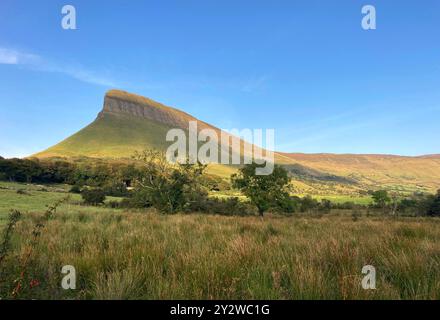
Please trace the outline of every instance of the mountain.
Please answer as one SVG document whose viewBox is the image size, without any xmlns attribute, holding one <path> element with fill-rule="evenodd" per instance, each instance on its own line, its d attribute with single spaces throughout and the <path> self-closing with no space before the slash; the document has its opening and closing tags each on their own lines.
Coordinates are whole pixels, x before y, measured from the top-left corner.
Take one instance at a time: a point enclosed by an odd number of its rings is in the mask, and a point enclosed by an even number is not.
<svg viewBox="0 0 440 320">
<path fill-rule="evenodd" d="M 312 154 L 290 153 L 282 153 L 296 163 L 318 171 L 331 173 L 337 176 L 349 178 L 368 188 L 370 186 L 385 186 L 394 189 L 413 191 L 431 191 L 440 188 L 440 155 L 435 155 L 419 156 L 415 157 L 391 155 L 365 154 Z"/>
<path fill-rule="evenodd" d="M 167 133 L 170 129 L 178 128 L 188 132 L 189 121 L 196 121 L 198 130 L 213 129 L 220 138 L 221 130 L 184 112 L 144 97 L 118 90 L 111 90 L 105 94 L 103 107 L 96 118 L 92 123 L 66 139 L 44 151 L 31 156 L 39 158 L 64 157 L 72 158 L 79 157 L 106 158 L 110 159 L 121 158 L 129 158 L 137 151 L 141 151 L 148 148 L 164 150 L 172 143 L 165 140 Z M 228 177 L 235 169 L 229 166 L 211 165 L 210 172 Z M 241 140 L 239 148 L 228 150 L 231 155 L 238 152 L 244 152 L 247 143 Z M 226 148 L 223 144 L 220 148 Z"/>
<path fill-rule="evenodd" d="M 188 128 L 188 121 L 198 121 L 195 118 L 179 110 L 161 104 L 152 100 L 139 96 L 116 90 L 111 90 L 105 95 L 103 109 L 92 123 L 73 135 L 52 147 L 33 156 L 42 158 L 49 157 L 67 157 L 80 156 L 112 158 L 130 157 L 134 151 L 148 148 L 165 149 L 168 144 L 165 140 L 166 133 L 173 128 Z M 210 125 L 203 123 L 202 127 Z"/>
<path fill-rule="evenodd" d="M 184 112 L 144 97 L 118 90 L 111 90 L 105 94 L 103 107 L 94 121 L 83 129 L 52 147 L 33 156 L 39 158 L 62 157 L 72 158 L 77 157 L 108 158 L 113 159 L 129 158 L 134 152 L 148 148 L 164 150 L 172 143 L 164 140 L 169 129 L 178 128 L 188 131 L 189 120 L 197 122 L 198 130 L 213 129 L 220 138 L 221 130 Z M 350 193 L 382 187 L 404 191 L 431 191 L 440 187 L 440 155 L 431 155 L 416 157 L 409 157 L 390 155 L 319 154 L 284 153 L 275 152 L 275 162 L 285 166 L 298 182 L 298 189 L 330 192 L 330 191 Z M 223 176 L 228 176 L 236 170 L 233 166 L 211 165 L 210 172 Z M 243 153 L 248 142 L 241 140 L 239 148 L 227 150 L 232 154 L 239 152 Z M 220 143 L 220 148 L 224 150 L 226 146 Z"/>
</svg>

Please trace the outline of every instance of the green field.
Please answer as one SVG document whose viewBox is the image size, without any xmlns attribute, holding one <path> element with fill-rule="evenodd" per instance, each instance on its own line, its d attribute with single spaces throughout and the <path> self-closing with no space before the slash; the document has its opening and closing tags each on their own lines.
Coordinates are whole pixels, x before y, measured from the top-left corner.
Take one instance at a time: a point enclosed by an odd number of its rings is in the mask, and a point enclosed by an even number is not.
<svg viewBox="0 0 440 320">
<path fill-rule="evenodd" d="M 368 205 L 373 203 L 371 196 L 363 196 L 337 195 L 319 195 L 313 197 L 319 200 L 325 199 L 329 200 L 333 203 L 342 204 L 342 203 L 351 202 L 362 205 Z M 301 195 L 299 196 L 303 196 L 305 195 Z"/>
<path fill-rule="evenodd" d="M 264 218 L 254 217 L 229 217 L 206 214 L 191 214 L 161 215 L 152 210 L 127 212 L 103 207 L 79 206 L 79 195 L 73 195 L 71 201 L 58 209 L 55 215 L 47 224 L 35 244 L 29 243 L 36 219 L 49 204 L 66 196 L 67 186 L 44 187 L 47 191 L 41 191 L 42 186 L 2 183 L 0 191 L 0 215 L 4 219 L 9 208 L 23 209 L 24 216 L 16 228 L 9 257 L 2 263 L 1 296 L 11 298 L 14 282 L 21 273 L 27 252 L 31 252 L 29 265 L 25 270 L 24 282 L 38 280 L 39 285 L 35 287 L 24 286 L 17 298 L 54 299 L 74 298 L 79 299 L 440 299 L 440 218 L 401 218 L 361 216 L 354 217 L 350 214 L 297 214 L 291 217 L 268 215 Z M 77 272 L 77 290 L 64 291 L 60 286 L 62 275 L 59 270 L 65 265 L 73 265 Z M 361 288 L 362 266 L 370 264 L 377 269 L 377 290 L 365 290 Z M 29 195 L 19 195 L 16 190 L 26 188 Z"/>
<path fill-rule="evenodd" d="M 81 200 L 81 195 L 68 193 L 70 186 L 66 185 L 39 185 L 19 183 L 3 182 L 0 181 L 0 224 L 5 222 L 11 209 L 16 209 L 21 211 L 26 214 L 29 213 L 37 213 L 46 210 L 47 206 L 52 204 L 66 197 L 70 197 L 69 201 L 61 206 L 60 209 L 67 212 L 74 211 L 91 211 L 105 212 L 109 209 L 104 208 L 83 206 L 77 205 Z M 118 198 L 107 197 L 107 201 L 117 200 Z M 19 189 L 25 192 L 25 194 L 18 194 Z"/>
</svg>

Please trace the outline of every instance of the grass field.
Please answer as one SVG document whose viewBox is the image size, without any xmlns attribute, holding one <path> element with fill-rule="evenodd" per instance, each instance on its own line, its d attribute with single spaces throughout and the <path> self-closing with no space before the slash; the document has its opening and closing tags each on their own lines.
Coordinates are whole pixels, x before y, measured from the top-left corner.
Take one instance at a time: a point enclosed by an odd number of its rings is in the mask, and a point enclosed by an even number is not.
<svg viewBox="0 0 440 320">
<path fill-rule="evenodd" d="M 80 202 L 81 198 L 80 194 L 75 194 L 67 193 L 71 186 L 65 185 L 52 185 L 48 186 L 20 183 L 0 182 L 0 225 L 5 222 L 11 209 L 16 209 L 21 211 L 26 214 L 29 213 L 35 213 L 44 211 L 50 205 L 66 197 L 70 197 L 70 201 L 67 203 L 62 205 L 60 209 L 67 212 L 76 208 L 79 208 L 84 211 L 90 210 L 94 211 L 103 212 L 109 211 L 105 208 L 103 208 L 80 206 L 74 206 L 71 204 Z M 117 200 L 117 198 L 107 197 L 107 201 Z M 24 191 L 24 194 L 17 193 L 19 190 Z"/>
<path fill-rule="evenodd" d="M 364 205 L 368 205 L 373 203 L 372 197 L 370 196 L 362 196 L 352 195 L 354 196 L 346 195 L 321 195 L 317 196 L 313 196 L 318 200 L 327 199 L 334 203 L 340 204 L 348 202 L 352 202 L 356 204 Z M 299 196 L 305 196 L 304 194 L 300 194 Z"/>
<path fill-rule="evenodd" d="M 432 218 L 353 217 L 349 214 L 299 215 L 292 217 L 268 216 L 263 219 L 256 217 L 229 217 L 199 214 L 159 215 L 153 211 L 137 212 L 123 212 L 119 210 L 81 206 L 72 204 L 60 207 L 44 229 L 34 247 L 29 244 L 35 218 L 44 208 L 44 203 L 66 196 L 61 192 L 30 191 L 30 195 L 18 195 L 16 191 L 0 189 L 2 211 L 8 206 L 21 207 L 27 212 L 16 228 L 11 253 L 3 263 L 0 287 L 2 296 L 7 297 L 13 289 L 13 282 L 20 274 L 25 253 L 31 247 L 30 263 L 26 271 L 26 280 L 36 279 L 40 285 L 31 288 L 24 286 L 18 298 L 53 299 L 73 298 L 80 299 L 440 299 L 440 220 Z M 61 268 L 65 265 L 75 266 L 77 274 L 77 289 L 69 291 L 61 289 Z M 361 286 L 362 275 L 361 270 L 364 265 L 373 265 L 377 272 L 377 290 L 364 290 Z"/>
</svg>

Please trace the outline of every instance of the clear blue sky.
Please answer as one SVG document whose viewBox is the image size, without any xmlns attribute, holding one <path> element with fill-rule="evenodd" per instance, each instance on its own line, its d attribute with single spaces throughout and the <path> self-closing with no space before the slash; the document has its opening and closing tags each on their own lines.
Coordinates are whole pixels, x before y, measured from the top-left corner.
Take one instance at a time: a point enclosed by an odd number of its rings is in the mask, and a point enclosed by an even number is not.
<svg viewBox="0 0 440 320">
<path fill-rule="evenodd" d="M 409 155 L 440 153 L 440 2 L 436 0 L 375 1 L 365 0 L 312 1 L 308 0 L 264 1 L 251 0 L 229 1 L 163 1 L 112 1 L 0 0 L 0 155 L 9 157 L 28 155 L 51 146 L 90 123 L 101 109 L 104 92 L 111 88 L 118 88 L 143 95 L 181 109 L 221 128 L 276 128 L 276 148 L 281 151 L 298 152 L 367 153 L 387 153 Z M 375 5 L 377 10 L 377 30 L 367 32 L 361 28 L 361 7 L 366 4 Z M 77 12 L 77 30 L 66 31 L 61 28 L 61 7 L 66 4 L 75 5 Z"/>
</svg>

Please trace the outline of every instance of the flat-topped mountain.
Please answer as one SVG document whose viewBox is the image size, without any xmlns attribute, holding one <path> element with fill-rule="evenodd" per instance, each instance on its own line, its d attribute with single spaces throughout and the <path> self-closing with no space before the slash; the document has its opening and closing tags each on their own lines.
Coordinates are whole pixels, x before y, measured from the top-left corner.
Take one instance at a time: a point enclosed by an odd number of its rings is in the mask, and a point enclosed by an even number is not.
<svg viewBox="0 0 440 320">
<path fill-rule="evenodd" d="M 187 129 L 189 121 L 198 121 L 198 127 L 202 129 L 207 128 L 218 129 L 180 110 L 159 103 L 148 98 L 118 90 L 109 90 L 104 97 L 104 107 L 97 117 L 106 117 L 106 115 L 133 116 L 132 117 L 147 119 L 171 127 L 176 128 Z"/>
<path fill-rule="evenodd" d="M 165 140 L 167 132 L 173 128 L 180 128 L 187 131 L 189 121 L 197 121 L 198 129 L 211 128 L 217 131 L 220 130 L 186 113 L 174 108 L 166 106 L 150 99 L 118 90 L 112 90 L 106 93 L 102 110 L 91 124 L 61 142 L 33 156 L 41 158 L 52 157 L 68 157 L 81 156 L 107 158 L 129 158 L 134 152 L 149 148 L 165 149 L 170 143 Z"/>
<path fill-rule="evenodd" d="M 199 130 L 208 128 L 216 131 L 220 135 L 221 130 L 182 111 L 162 104 L 144 97 L 118 90 L 111 90 L 105 94 L 103 107 L 96 118 L 92 123 L 73 135 L 46 150 L 33 155 L 38 158 L 61 157 L 66 157 L 129 158 L 134 152 L 149 148 L 164 150 L 172 143 L 166 141 L 165 136 L 170 129 L 177 128 L 187 130 L 189 121 L 196 121 Z M 286 166 L 294 177 L 302 181 L 308 181 L 324 183 L 330 186 L 342 184 L 354 188 L 366 189 L 381 186 L 397 189 L 412 191 L 419 190 L 433 190 L 440 187 L 440 155 L 430 155 L 415 157 L 409 157 L 390 155 L 316 154 L 286 153 L 275 152 L 275 161 Z M 233 167 L 215 166 L 213 171 L 226 176 L 235 170 Z M 240 150 L 231 149 L 230 152 L 243 152 L 243 145 L 247 142 L 241 141 Z"/>
</svg>

